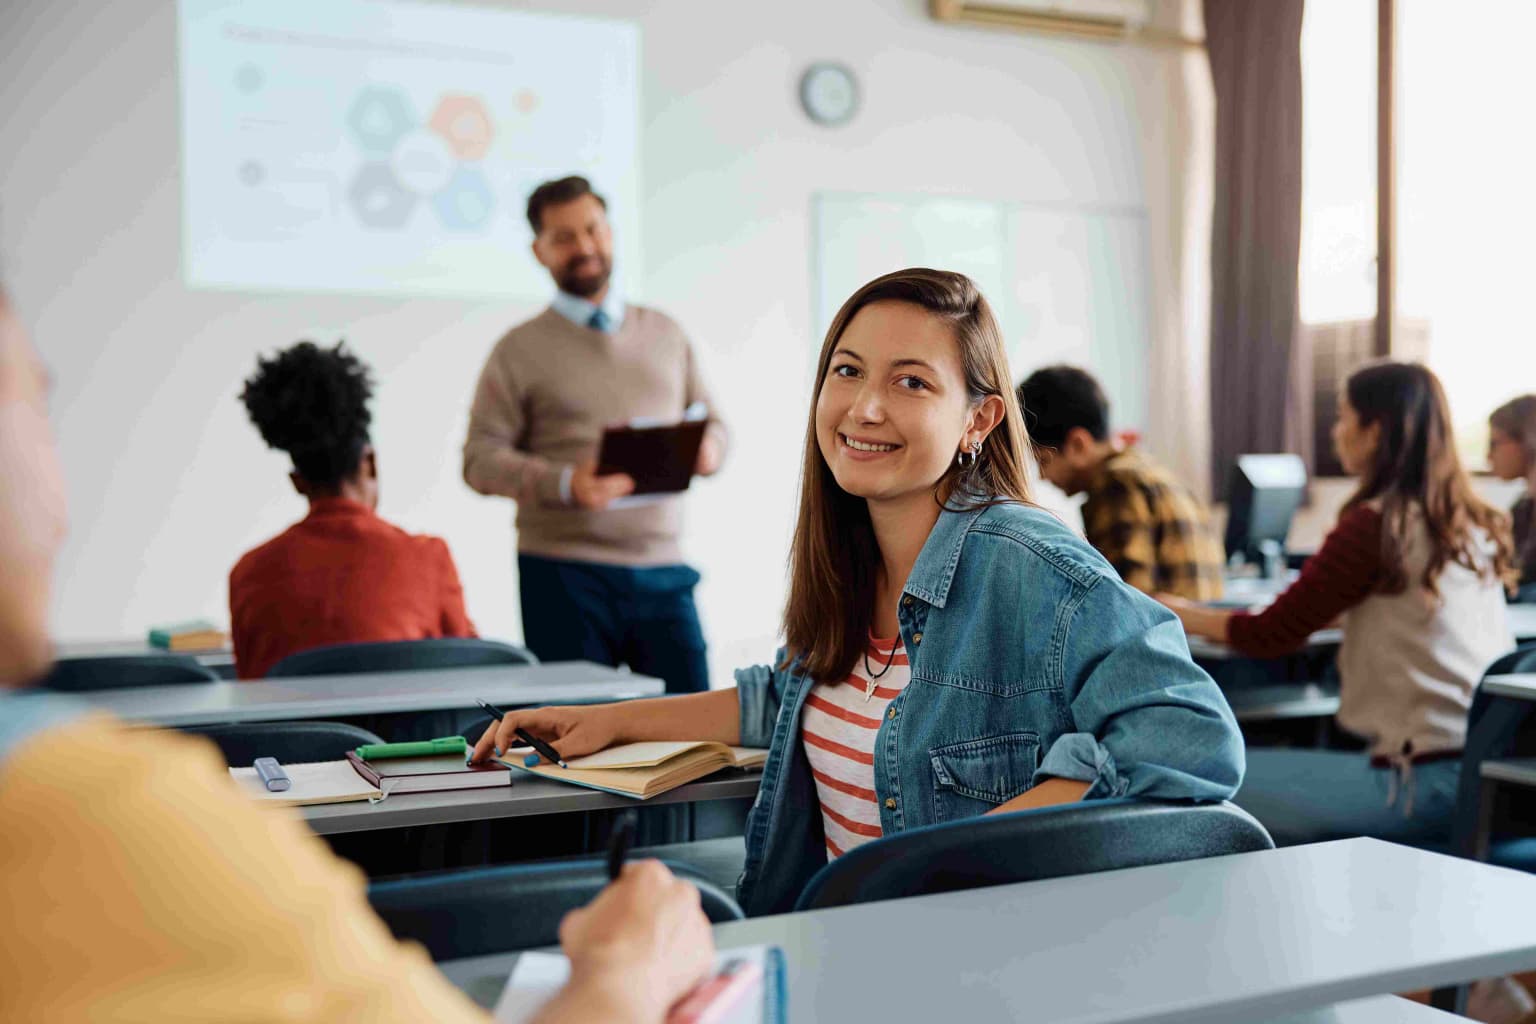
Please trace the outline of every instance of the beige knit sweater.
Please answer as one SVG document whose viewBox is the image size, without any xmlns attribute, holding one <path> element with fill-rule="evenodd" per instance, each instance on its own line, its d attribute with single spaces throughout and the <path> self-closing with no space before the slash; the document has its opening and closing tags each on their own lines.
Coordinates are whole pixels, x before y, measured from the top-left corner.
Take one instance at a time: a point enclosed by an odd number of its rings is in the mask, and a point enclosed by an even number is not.
<svg viewBox="0 0 1536 1024">
<path fill-rule="evenodd" d="M 518 552 L 545 557 L 630 566 L 680 563 L 681 500 L 678 496 L 629 507 L 591 511 L 573 507 L 560 487 L 564 470 L 596 456 L 604 426 L 640 417 L 675 419 L 694 401 L 710 407 L 710 434 L 723 446 L 725 432 L 705 387 L 688 340 L 674 320 L 656 310 L 630 305 L 618 330 L 610 334 L 574 324 L 552 308 L 507 332 L 496 344 L 483 369 L 475 392 L 463 455 L 463 479 L 479 493 L 509 497 L 517 501 Z"/>
</svg>

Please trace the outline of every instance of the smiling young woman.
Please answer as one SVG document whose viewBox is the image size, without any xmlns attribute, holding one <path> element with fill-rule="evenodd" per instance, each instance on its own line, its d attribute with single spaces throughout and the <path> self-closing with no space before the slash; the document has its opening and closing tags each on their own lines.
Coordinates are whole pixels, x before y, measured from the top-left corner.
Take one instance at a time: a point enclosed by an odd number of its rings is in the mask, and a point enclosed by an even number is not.
<svg viewBox="0 0 1536 1024">
<path fill-rule="evenodd" d="M 786 644 L 772 663 L 738 671 L 734 690 L 597 707 L 543 709 L 509 714 L 477 746 L 478 759 L 525 727 L 571 757 L 623 740 L 708 739 L 770 748 L 759 798 L 748 822 L 746 865 L 738 896 L 750 914 L 787 911 L 810 876 L 829 859 L 879 836 L 944 821 L 1096 798 L 1129 796 L 1216 800 L 1232 795 L 1243 773 L 1242 743 L 1232 714 L 1212 680 L 1191 662 L 1174 616 L 1124 583 L 1094 550 L 1031 500 L 1025 470 L 1026 441 L 997 321 L 973 282 L 960 274 L 915 268 L 878 278 L 854 293 L 835 317 L 820 353 L 808 419 L 784 625 Z"/>
</svg>

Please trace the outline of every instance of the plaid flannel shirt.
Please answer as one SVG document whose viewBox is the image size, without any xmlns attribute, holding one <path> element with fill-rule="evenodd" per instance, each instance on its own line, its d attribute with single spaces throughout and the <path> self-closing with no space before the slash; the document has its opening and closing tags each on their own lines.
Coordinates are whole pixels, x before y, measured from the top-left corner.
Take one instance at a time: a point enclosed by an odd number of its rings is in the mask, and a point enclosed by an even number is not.
<svg viewBox="0 0 1536 1024">
<path fill-rule="evenodd" d="M 1146 593 L 1168 592 L 1193 600 L 1215 600 L 1222 595 L 1225 552 L 1205 508 L 1165 470 L 1129 449 L 1108 458 L 1089 487 L 1082 510 L 1086 539 L 1106 558 L 1128 584 Z"/>
</svg>

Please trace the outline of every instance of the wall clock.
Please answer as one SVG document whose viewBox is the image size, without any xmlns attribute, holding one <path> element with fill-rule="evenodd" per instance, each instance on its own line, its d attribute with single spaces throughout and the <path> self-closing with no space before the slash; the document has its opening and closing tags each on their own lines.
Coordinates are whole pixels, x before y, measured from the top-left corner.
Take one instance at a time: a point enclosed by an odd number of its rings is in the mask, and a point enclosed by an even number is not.
<svg viewBox="0 0 1536 1024">
<path fill-rule="evenodd" d="M 801 76 L 799 90 L 801 104 L 807 115 L 816 123 L 829 126 L 841 125 L 850 120 L 857 111 L 859 103 L 859 94 L 857 82 L 851 69 L 839 63 L 819 62 L 809 66 Z"/>
</svg>

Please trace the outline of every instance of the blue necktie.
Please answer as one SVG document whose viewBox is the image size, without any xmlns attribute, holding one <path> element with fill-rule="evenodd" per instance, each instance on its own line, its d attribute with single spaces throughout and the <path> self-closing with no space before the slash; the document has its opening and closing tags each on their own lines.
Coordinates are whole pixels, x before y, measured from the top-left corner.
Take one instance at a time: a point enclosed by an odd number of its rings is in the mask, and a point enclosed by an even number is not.
<svg viewBox="0 0 1536 1024">
<path fill-rule="evenodd" d="M 602 308 L 598 308 L 592 314 L 587 323 L 590 328 L 598 331 L 606 333 L 610 331 L 612 325 L 611 318 Z"/>
</svg>

